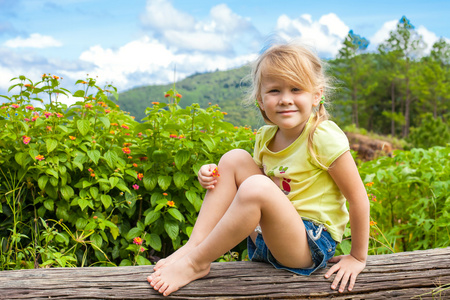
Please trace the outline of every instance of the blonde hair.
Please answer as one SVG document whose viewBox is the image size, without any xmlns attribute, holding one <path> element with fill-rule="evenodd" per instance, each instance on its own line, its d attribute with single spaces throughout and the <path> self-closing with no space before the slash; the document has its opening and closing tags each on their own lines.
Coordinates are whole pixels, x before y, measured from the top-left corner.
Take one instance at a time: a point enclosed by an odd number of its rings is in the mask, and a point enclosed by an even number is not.
<svg viewBox="0 0 450 300">
<path fill-rule="evenodd" d="M 262 99 L 261 92 L 261 82 L 263 77 L 277 77 L 312 94 L 321 93 L 327 99 L 328 94 L 331 89 L 330 78 L 326 76 L 324 69 L 324 64 L 314 51 L 303 45 L 296 43 L 288 43 L 290 44 L 276 45 L 272 46 L 262 53 L 253 66 L 251 75 L 252 81 L 252 86 L 247 101 L 253 103 Z M 313 139 L 314 133 L 318 125 L 323 121 L 328 119 L 329 115 L 325 107 L 325 99 L 318 106 L 313 108 L 312 128 L 308 137 L 308 150 L 315 161 L 324 168 L 327 169 L 318 159 L 313 147 Z M 269 124 L 273 124 L 262 109 L 258 106 L 259 110 L 263 117 L 265 122 Z"/>
</svg>

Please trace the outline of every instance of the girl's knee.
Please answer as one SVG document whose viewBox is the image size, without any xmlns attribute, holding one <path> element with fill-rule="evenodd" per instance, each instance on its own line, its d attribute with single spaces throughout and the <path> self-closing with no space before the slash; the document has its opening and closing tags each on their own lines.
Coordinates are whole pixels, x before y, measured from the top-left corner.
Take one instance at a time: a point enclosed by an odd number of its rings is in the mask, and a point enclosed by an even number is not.
<svg viewBox="0 0 450 300">
<path fill-rule="evenodd" d="M 224 154 L 220 160 L 219 165 L 226 166 L 235 166 L 244 168 L 245 167 L 252 165 L 256 166 L 256 165 L 252 157 L 247 151 L 240 149 L 234 149 Z"/>
<path fill-rule="evenodd" d="M 249 177 L 240 185 L 239 190 L 240 198 L 245 201 L 259 201 L 266 200 L 268 193 L 271 189 L 278 189 L 274 183 L 271 179 L 264 175 L 253 175 Z"/>
<path fill-rule="evenodd" d="M 234 161 L 232 162 L 244 160 L 246 161 L 253 160 L 252 156 L 246 151 L 242 149 L 233 149 L 224 154 L 221 159 L 221 163 L 223 161 Z"/>
</svg>

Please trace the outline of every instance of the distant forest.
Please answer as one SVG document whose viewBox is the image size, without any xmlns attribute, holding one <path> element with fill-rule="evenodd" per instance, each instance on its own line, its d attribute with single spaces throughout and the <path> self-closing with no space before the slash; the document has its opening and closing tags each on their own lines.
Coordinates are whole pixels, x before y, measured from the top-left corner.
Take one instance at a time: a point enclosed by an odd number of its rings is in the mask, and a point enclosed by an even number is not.
<svg viewBox="0 0 450 300">
<path fill-rule="evenodd" d="M 426 116 L 441 120 L 447 124 L 450 116 L 450 43 L 442 37 L 437 41 L 428 55 L 423 55 L 426 44 L 407 18 L 402 17 L 388 39 L 378 47 L 377 52 L 367 52 L 369 41 L 351 30 L 343 42 L 343 46 L 335 59 L 327 61 L 329 74 L 336 79 L 335 89 L 332 94 L 330 110 L 334 120 L 342 126 L 351 125 L 381 134 L 402 138 L 407 137 L 412 127 L 419 127 Z M 208 105 L 218 105 L 227 113 L 226 120 L 237 126 L 249 126 L 257 128 L 264 124 L 255 107 L 245 107 L 242 102 L 249 87 L 250 66 L 244 66 L 237 69 L 192 75 L 176 83 L 176 89 L 183 97 L 179 105 L 184 107 L 196 102 L 205 109 Z M 145 117 L 145 110 L 153 101 L 164 102 L 164 93 L 171 88 L 173 84 L 134 88 L 119 95 L 119 107 L 136 117 L 137 122 Z"/>
</svg>

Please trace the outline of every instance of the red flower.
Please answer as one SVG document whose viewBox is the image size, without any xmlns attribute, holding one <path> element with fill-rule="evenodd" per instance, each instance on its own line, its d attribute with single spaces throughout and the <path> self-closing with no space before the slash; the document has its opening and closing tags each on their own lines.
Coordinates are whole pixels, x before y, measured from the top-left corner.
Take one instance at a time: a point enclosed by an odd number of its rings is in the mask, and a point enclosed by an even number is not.
<svg viewBox="0 0 450 300">
<path fill-rule="evenodd" d="M 23 137 L 23 143 L 27 145 L 28 145 L 31 140 L 31 137 L 29 137 L 25 135 Z"/>
<path fill-rule="evenodd" d="M 138 237 L 136 237 L 133 239 L 133 243 L 137 245 L 142 245 L 142 238 Z"/>
<path fill-rule="evenodd" d="M 126 154 L 130 154 L 131 151 L 130 150 L 128 147 L 124 147 L 123 149 L 122 147 L 122 151 Z"/>
</svg>

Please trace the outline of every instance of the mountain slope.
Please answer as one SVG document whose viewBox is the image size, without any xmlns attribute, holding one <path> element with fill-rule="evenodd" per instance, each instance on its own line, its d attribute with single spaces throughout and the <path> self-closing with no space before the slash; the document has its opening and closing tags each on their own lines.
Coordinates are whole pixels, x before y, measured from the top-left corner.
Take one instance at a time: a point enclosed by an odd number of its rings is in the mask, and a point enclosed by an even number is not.
<svg viewBox="0 0 450 300">
<path fill-rule="evenodd" d="M 256 128 L 263 124 L 258 111 L 253 107 L 247 107 L 242 103 L 251 82 L 247 78 L 250 73 L 250 66 L 244 66 L 239 68 L 226 71 L 219 71 L 192 75 L 176 83 L 176 90 L 183 96 L 179 104 L 180 106 L 185 107 L 197 102 L 201 107 L 205 108 L 209 105 L 213 105 L 218 104 L 227 115 L 225 117 L 226 120 L 237 126 L 243 126 L 248 125 Z M 145 117 L 145 110 L 153 102 L 165 102 L 164 93 L 174 86 L 172 83 L 165 85 L 158 85 L 138 87 L 119 94 L 119 104 L 122 109 L 129 112 L 139 121 Z"/>
</svg>

